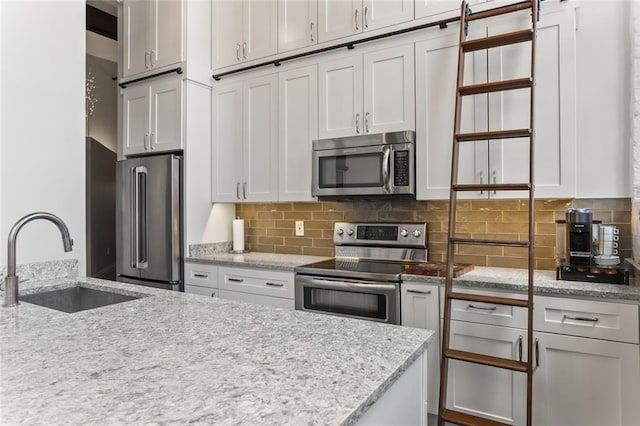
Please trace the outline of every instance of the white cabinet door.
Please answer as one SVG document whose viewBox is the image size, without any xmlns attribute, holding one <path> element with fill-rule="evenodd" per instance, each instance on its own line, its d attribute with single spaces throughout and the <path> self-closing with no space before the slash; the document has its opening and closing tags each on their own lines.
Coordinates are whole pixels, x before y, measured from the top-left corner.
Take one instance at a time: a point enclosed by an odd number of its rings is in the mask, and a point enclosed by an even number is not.
<svg viewBox="0 0 640 426">
<path fill-rule="evenodd" d="M 414 4 L 413 0 L 363 0 L 363 25 L 364 31 L 376 29 L 412 20 L 414 17 Z"/>
<path fill-rule="evenodd" d="M 640 392 L 640 354 L 638 345 L 546 333 L 535 333 L 536 349 L 536 356 L 533 387 L 534 391 L 533 399 L 534 407 L 533 418 L 534 424 L 547 425 L 578 425 L 582 426 L 611 425 L 637 425 L 640 418 L 640 406 L 638 399 Z"/>
<path fill-rule="evenodd" d="M 226 83 L 215 83 L 212 98 L 212 172 L 212 202 L 235 202 L 240 201 L 241 194 L 242 168 L 242 100 L 243 86 L 241 81 Z"/>
<path fill-rule="evenodd" d="M 312 167 L 311 161 L 312 153 L 312 141 L 318 138 L 318 104 L 317 65 L 310 66 L 279 73 L 279 165 L 279 201 L 308 201 L 313 200 L 311 193 Z"/>
<path fill-rule="evenodd" d="M 406 326 L 428 329 L 435 331 L 433 343 L 429 347 L 427 354 L 427 412 L 434 414 L 438 414 L 438 408 L 440 371 L 440 336 L 439 305 L 438 286 L 419 284 L 413 284 L 409 282 L 403 282 L 401 286 L 401 325 Z"/>
<path fill-rule="evenodd" d="M 448 372 L 447 407 L 451 409 L 505 423 L 520 425 L 526 424 L 526 374 L 472 363 L 450 360 Z M 522 360 L 527 361 L 526 330 L 457 321 L 451 321 L 450 345 L 452 349 L 472 352 L 504 358 L 518 360 L 522 352 Z M 539 423 L 535 424 L 564 424 L 562 423 Z"/>
<path fill-rule="evenodd" d="M 414 78 L 414 45 L 409 45 L 386 49 L 363 55 L 364 71 L 364 133 L 378 133 L 409 130 L 415 130 L 415 101 Z"/>
<path fill-rule="evenodd" d="M 574 197 L 576 192 L 575 167 L 575 32 L 573 22 L 573 11 L 543 15 L 538 25 L 536 57 L 535 122 L 535 150 L 537 154 L 535 164 L 535 188 L 537 197 Z M 529 181 L 529 138 L 489 141 L 489 171 L 491 181 L 499 183 L 521 183 Z M 489 94 L 489 130 L 529 128 L 529 90 L 514 90 Z M 488 59 L 489 81 L 514 79 L 530 75 L 530 42 L 490 49 Z M 513 31 L 517 23 L 489 27 L 489 35 Z M 510 192 L 490 194 L 490 197 L 508 198 L 526 198 L 527 192 Z M 524 16 L 519 24 L 526 24 L 530 17 Z"/>
<path fill-rule="evenodd" d="M 243 27 L 243 1 L 237 0 L 217 0 L 212 2 L 212 68 L 215 69 L 239 63 L 242 59 Z"/>
<path fill-rule="evenodd" d="M 361 32 L 363 27 L 362 10 L 362 0 L 318 0 L 318 39 L 321 43 L 327 41 Z"/>
<path fill-rule="evenodd" d="M 319 68 L 319 139 L 351 136 L 363 133 L 363 118 L 362 113 L 363 107 L 362 58 L 359 54 L 355 56 L 326 63 L 320 63 Z"/>
<path fill-rule="evenodd" d="M 150 91 L 149 86 L 144 85 L 140 86 L 133 86 L 125 89 L 123 95 L 123 155 L 129 155 L 143 153 L 147 151 L 149 143 L 150 123 Z"/>
<path fill-rule="evenodd" d="M 182 129 L 183 117 L 183 81 L 179 77 L 169 80 L 157 83 L 151 86 L 151 124 L 150 147 L 150 151 L 164 151 L 179 150 L 183 148 L 183 133 Z"/>
<path fill-rule="evenodd" d="M 457 25 L 451 25 L 444 36 L 417 43 L 415 47 L 416 67 L 416 199 L 448 199 L 451 173 L 451 162 L 453 138 L 459 39 L 459 30 Z M 487 153 L 487 141 L 469 142 L 459 145 L 459 183 L 479 183 L 486 175 Z M 486 108 L 475 107 L 478 101 L 468 97 L 464 97 L 462 102 L 461 131 L 465 133 L 475 131 L 478 121 L 486 120 Z M 472 83 L 481 69 L 486 69 L 485 53 L 467 55 L 464 78 L 466 84 Z M 475 159 L 484 156 L 484 167 L 480 167 Z M 477 196 L 466 193 L 460 197 Z M 486 198 L 486 194 L 476 194 Z"/>
<path fill-rule="evenodd" d="M 124 17 L 123 70 L 123 77 L 128 77 L 146 71 L 149 66 L 149 56 L 147 50 L 149 31 L 149 27 L 147 23 L 149 14 L 149 3 L 145 1 L 131 0 L 126 0 L 123 5 Z"/>
<path fill-rule="evenodd" d="M 283 52 L 315 44 L 317 43 L 318 23 L 317 15 L 318 11 L 318 5 L 317 0 L 310 0 L 306 1 L 296 0 L 280 0 L 278 3 L 278 52 Z"/>
<path fill-rule="evenodd" d="M 203 287 L 192 285 L 185 284 L 184 288 L 184 292 L 187 293 L 199 295 L 207 297 L 218 297 L 218 289 L 216 288 Z"/>
<path fill-rule="evenodd" d="M 150 29 L 151 33 L 150 40 L 150 58 L 151 66 L 156 68 L 179 63 L 184 60 L 183 53 L 183 16 L 184 4 L 182 0 L 155 0 L 150 3 L 150 12 L 151 22 Z"/>
<path fill-rule="evenodd" d="M 427 17 L 434 17 L 445 13 L 446 17 L 460 16 L 461 10 L 461 2 L 457 0 L 415 0 L 415 19 Z M 485 2 L 487 0 L 468 0 L 467 3 L 471 5 Z M 440 19 L 445 18 L 445 16 L 441 16 Z"/>
<path fill-rule="evenodd" d="M 278 45 L 278 5 L 276 0 L 245 0 L 243 14 L 243 59 L 248 60 L 256 59 L 277 53 Z"/>
<path fill-rule="evenodd" d="M 252 201 L 277 201 L 278 184 L 278 79 L 277 73 L 244 81 L 243 108 L 243 169 L 242 194 L 243 200 Z"/>
</svg>

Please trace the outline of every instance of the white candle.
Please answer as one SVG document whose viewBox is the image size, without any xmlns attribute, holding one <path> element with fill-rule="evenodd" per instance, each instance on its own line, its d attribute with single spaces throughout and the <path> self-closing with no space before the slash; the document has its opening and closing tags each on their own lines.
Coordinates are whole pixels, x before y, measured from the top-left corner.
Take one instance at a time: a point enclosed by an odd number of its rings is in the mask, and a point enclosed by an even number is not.
<svg viewBox="0 0 640 426">
<path fill-rule="evenodd" d="M 233 219 L 233 250 L 239 252 L 244 251 L 245 247 L 244 238 L 244 219 Z"/>
</svg>

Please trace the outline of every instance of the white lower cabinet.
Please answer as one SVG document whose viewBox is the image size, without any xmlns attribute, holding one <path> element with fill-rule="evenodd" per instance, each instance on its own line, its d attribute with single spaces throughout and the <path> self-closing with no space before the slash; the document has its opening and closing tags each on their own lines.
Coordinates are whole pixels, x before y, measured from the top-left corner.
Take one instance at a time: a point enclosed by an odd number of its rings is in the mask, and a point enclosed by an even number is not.
<svg viewBox="0 0 640 426">
<path fill-rule="evenodd" d="M 439 288 L 435 285 L 427 285 L 419 283 L 403 282 L 401 285 L 401 325 L 426 329 L 435 330 L 436 334 L 427 352 L 427 382 L 426 398 L 427 404 L 426 411 L 433 414 L 438 413 L 438 408 L 440 368 L 440 350 L 439 315 Z"/>
<path fill-rule="evenodd" d="M 226 267 L 219 267 L 218 274 L 218 279 L 220 290 L 220 298 L 228 299 L 290 309 L 294 309 L 294 273 L 290 272 L 248 268 Z"/>
<path fill-rule="evenodd" d="M 184 281 L 185 283 L 184 292 L 194 294 L 210 297 L 218 297 L 218 267 L 214 265 L 185 262 L 184 273 Z"/>
</svg>

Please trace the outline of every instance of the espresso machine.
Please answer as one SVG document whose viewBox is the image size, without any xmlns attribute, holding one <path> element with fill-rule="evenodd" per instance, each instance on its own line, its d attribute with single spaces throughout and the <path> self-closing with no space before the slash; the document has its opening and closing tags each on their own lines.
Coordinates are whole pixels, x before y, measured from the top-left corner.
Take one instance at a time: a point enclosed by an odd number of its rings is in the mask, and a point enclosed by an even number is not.
<svg viewBox="0 0 640 426">
<path fill-rule="evenodd" d="M 566 211 L 566 220 L 557 220 L 557 259 L 556 278 L 562 280 L 579 281 L 618 284 L 629 284 L 629 271 L 620 265 L 620 259 L 618 255 L 618 250 L 619 229 L 612 225 L 603 225 L 601 221 L 593 219 L 591 210 L 585 208 L 579 209 L 571 208 Z"/>
</svg>

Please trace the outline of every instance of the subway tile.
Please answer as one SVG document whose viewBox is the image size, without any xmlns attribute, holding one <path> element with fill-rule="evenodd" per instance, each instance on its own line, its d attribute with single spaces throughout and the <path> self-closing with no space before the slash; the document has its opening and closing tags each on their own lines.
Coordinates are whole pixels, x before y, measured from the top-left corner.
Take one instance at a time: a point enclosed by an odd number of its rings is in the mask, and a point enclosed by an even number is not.
<svg viewBox="0 0 640 426">
<path fill-rule="evenodd" d="M 305 237 L 323 239 L 323 233 L 324 231 L 320 229 L 306 229 L 305 227 Z M 294 230 L 292 230 L 292 235 L 294 234 Z"/>
<path fill-rule="evenodd" d="M 576 208 L 589 208 L 593 210 L 599 209 L 606 210 L 631 210 L 631 203 L 630 198 L 601 198 L 599 199 L 577 199 L 573 201 L 573 206 Z"/>
<path fill-rule="evenodd" d="M 457 255 L 457 253 L 454 257 L 454 263 L 469 263 L 475 266 L 487 266 L 487 256 L 467 255 Z"/>
<path fill-rule="evenodd" d="M 289 237 L 294 235 L 294 229 L 292 228 L 271 228 L 266 230 L 266 235 L 271 236 L 285 237 Z"/>
<path fill-rule="evenodd" d="M 260 219 L 283 219 L 283 212 L 279 211 L 260 211 L 258 212 L 257 213 L 257 218 Z"/>
<path fill-rule="evenodd" d="M 528 223 L 529 219 L 528 211 L 512 211 L 502 211 L 502 222 L 511 222 L 524 223 Z"/>
<path fill-rule="evenodd" d="M 461 222 L 457 223 L 455 228 L 457 232 L 477 233 L 482 233 L 486 232 L 486 222 Z"/>
<path fill-rule="evenodd" d="M 519 200 L 471 200 L 471 209 L 478 211 L 494 211 L 515 210 L 519 210 Z"/>
<path fill-rule="evenodd" d="M 498 222 L 502 220 L 502 211 L 486 210 L 472 210 L 468 211 L 457 211 L 457 222 L 477 222 L 481 221 L 492 222 Z"/>
<path fill-rule="evenodd" d="M 344 211 L 313 211 L 312 214 L 312 219 L 317 220 L 325 220 L 344 221 Z"/>
<path fill-rule="evenodd" d="M 554 259 L 553 259 L 540 258 L 536 259 L 536 269 L 549 270 L 555 270 L 556 266 L 556 263 Z"/>
<path fill-rule="evenodd" d="M 446 243 L 448 234 L 445 232 L 429 232 L 428 238 L 429 242 L 429 243 L 434 242 L 442 242 Z"/>
<path fill-rule="evenodd" d="M 528 248 L 520 247 L 504 247 L 504 254 L 502 254 L 506 257 L 528 257 Z"/>
<path fill-rule="evenodd" d="M 436 222 L 426 222 L 427 224 L 427 229 L 429 233 L 434 232 L 442 232 L 442 222 L 438 222 L 440 221 Z"/>
<path fill-rule="evenodd" d="M 413 211 L 389 211 L 383 210 L 377 212 L 377 220 L 381 222 L 408 222 L 415 221 L 415 216 Z"/>
<path fill-rule="evenodd" d="M 613 211 L 612 212 L 612 223 L 631 223 L 631 212 L 630 210 L 624 211 L 615 210 Z"/>
<path fill-rule="evenodd" d="M 524 257 L 519 258 L 515 257 L 489 256 L 487 259 L 487 266 L 497 267 L 516 268 L 528 268 L 528 258 Z"/>
<path fill-rule="evenodd" d="M 260 244 L 252 244 L 249 250 L 259 252 L 270 253 L 274 253 L 275 251 L 275 247 L 274 245 Z"/>
<path fill-rule="evenodd" d="M 302 255 L 302 247 L 298 246 L 288 246 L 284 245 L 286 246 L 275 246 L 275 253 L 284 254 L 289 254 Z"/>
<path fill-rule="evenodd" d="M 308 211 L 299 211 L 293 210 L 295 211 L 288 212 L 284 212 L 284 217 L 282 218 L 289 220 L 309 220 L 313 219 L 312 212 Z"/>
<path fill-rule="evenodd" d="M 312 245 L 313 247 L 324 248 L 333 248 L 334 244 L 332 240 L 323 239 L 319 238 L 315 238 L 311 240 L 313 241 Z"/>
<path fill-rule="evenodd" d="M 492 222 L 488 222 L 487 225 L 487 233 L 500 233 L 513 234 L 526 233 L 528 229 L 528 223 L 510 223 Z"/>
<path fill-rule="evenodd" d="M 246 230 L 245 234 L 248 236 L 263 236 L 267 235 L 268 228 L 247 227 Z"/>
<path fill-rule="evenodd" d="M 295 224 L 294 220 L 277 220 L 276 219 L 274 228 L 285 228 L 283 229 L 289 228 L 293 229 L 295 228 Z"/>
<path fill-rule="evenodd" d="M 333 229 L 333 221 L 317 220 L 311 220 L 307 222 L 305 222 L 305 228 L 314 229 Z"/>
<path fill-rule="evenodd" d="M 322 248 L 308 247 L 303 247 L 303 255 L 322 256 L 328 257 L 332 257 L 334 256 L 333 249 Z"/>
<path fill-rule="evenodd" d="M 536 222 L 535 227 L 535 232 L 538 234 L 555 234 L 557 229 L 558 224 L 552 223 L 542 223 Z"/>
<path fill-rule="evenodd" d="M 284 245 L 308 247 L 311 247 L 313 244 L 313 240 L 312 238 L 302 237 L 290 237 L 284 239 Z"/>
<path fill-rule="evenodd" d="M 283 245 L 285 240 L 284 237 L 283 237 L 262 236 L 258 237 L 258 243 L 264 245 Z"/>
<path fill-rule="evenodd" d="M 256 228 L 274 228 L 276 224 L 275 220 L 253 220 L 250 222 L 250 226 Z M 246 222 L 245 225 L 246 227 Z"/>
<path fill-rule="evenodd" d="M 436 242 L 430 241 L 428 244 L 428 250 L 429 252 L 440 253 L 445 253 L 447 249 L 447 243 L 445 242 Z"/>
<path fill-rule="evenodd" d="M 466 255 L 470 255 L 499 256 L 503 255 L 503 247 L 499 246 L 489 246 L 467 245 L 458 245 L 456 248 L 456 254 Z"/>
<path fill-rule="evenodd" d="M 537 223 L 555 223 L 556 218 L 555 211 L 546 211 L 544 210 L 540 211 L 536 210 L 535 213 L 534 221 Z"/>
<path fill-rule="evenodd" d="M 554 211 L 558 210 L 565 211 L 572 206 L 572 199 L 536 199 L 534 202 L 534 206 L 536 211 L 549 210 Z"/>
<path fill-rule="evenodd" d="M 293 210 L 296 211 L 314 211 L 321 210 L 321 206 L 316 202 L 296 202 L 298 203 L 293 203 Z"/>
<path fill-rule="evenodd" d="M 480 239 L 490 239 L 494 240 L 515 241 L 519 241 L 518 234 L 500 233 L 473 233 L 471 238 Z"/>
<path fill-rule="evenodd" d="M 537 234 L 539 235 L 535 235 L 534 242 L 536 246 L 540 246 L 555 247 L 556 243 L 556 237 L 555 235 L 551 235 Z"/>
</svg>

